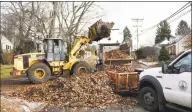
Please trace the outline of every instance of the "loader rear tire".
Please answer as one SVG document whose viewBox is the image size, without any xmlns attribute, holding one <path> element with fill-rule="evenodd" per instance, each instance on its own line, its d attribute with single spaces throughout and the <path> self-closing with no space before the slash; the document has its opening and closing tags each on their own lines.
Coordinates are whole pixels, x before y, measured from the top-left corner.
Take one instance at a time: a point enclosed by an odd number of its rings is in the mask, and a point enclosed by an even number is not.
<svg viewBox="0 0 193 112">
<path fill-rule="evenodd" d="M 33 65 L 29 68 L 29 69 L 27 74 L 30 81 L 33 83 L 37 84 L 45 82 L 49 80 L 51 75 L 51 70 L 50 69 L 46 64 L 42 63 L 37 63 Z"/>
<path fill-rule="evenodd" d="M 89 64 L 85 62 L 81 61 L 82 62 L 78 62 L 77 65 L 76 63 L 72 69 L 72 74 L 79 75 L 77 74 L 88 73 L 90 72 L 89 68 Z"/>
</svg>

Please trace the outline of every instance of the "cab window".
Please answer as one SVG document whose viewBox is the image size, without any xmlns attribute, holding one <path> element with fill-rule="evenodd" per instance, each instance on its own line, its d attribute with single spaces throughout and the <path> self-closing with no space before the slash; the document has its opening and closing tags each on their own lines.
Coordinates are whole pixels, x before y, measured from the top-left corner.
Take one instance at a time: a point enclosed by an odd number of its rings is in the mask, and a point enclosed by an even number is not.
<svg viewBox="0 0 193 112">
<path fill-rule="evenodd" d="M 185 66 L 187 69 L 187 71 L 191 71 L 192 61 L 191 62 L 192 55 L 193 54 L 189 53 L 183 57 L 174 64 L 174 68 L 175 68 L 179 69 L 180 67 Z"/>
<path fill-rule="evenodd" d="M 60 52 L 59 41 L 60 40 L 54 40 L 54 53 L 59 53 Z"/>
</svg>

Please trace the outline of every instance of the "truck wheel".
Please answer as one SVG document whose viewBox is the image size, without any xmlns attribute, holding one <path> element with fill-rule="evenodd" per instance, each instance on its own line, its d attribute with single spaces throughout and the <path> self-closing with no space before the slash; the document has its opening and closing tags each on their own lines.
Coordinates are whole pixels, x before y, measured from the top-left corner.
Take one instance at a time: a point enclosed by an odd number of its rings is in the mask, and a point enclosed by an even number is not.
<svg viewBox="0 0 193 112">
<path fill-rule="evenodd" d="M 89 67 L 88 63 L 84 62 L 80 62 L 78 63 L 72 68 L 73 70 L 72 71 L 73 73 L 71 74 L 77 74 L 75 75 L 83 73 L 88 73 L 89 71 Z"/>
<path fill-rule="evenodd" d="M 45 82 L 49 80 L 51 75 L 51 71 L 49 67 L 45 64 L 43 63 L 37 63 L 33 65 L 29 68 L 27 75 L 28 73 L 28 77 L 29 79 L 32 83 L 36 83 L 36 84 Z"/>
<path fill-rule="evenodd" d="M 147 110 L 149 111 L 153 111 L 153 112 L 158 110 L 158 98 L 156 93 L 152 88 L 148 87 L 145 87 L 141 89 L 139 93 L 139 101 L 142 106 Z"/>
</svg>

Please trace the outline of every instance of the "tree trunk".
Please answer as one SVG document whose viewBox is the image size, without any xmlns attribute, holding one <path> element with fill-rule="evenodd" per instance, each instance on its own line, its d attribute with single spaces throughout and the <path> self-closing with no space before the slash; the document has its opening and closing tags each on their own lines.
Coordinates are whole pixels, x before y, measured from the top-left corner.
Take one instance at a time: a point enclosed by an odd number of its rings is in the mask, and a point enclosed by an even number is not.
<svg viewBox="0 0 193 112">
<path fill-rule="evenodd" d="M 3 57 L 3 55 L 2 45 L 1 41 L 2 37 L 0 35 L 0 64 L 4 64 Z"/>
<path fill-rule="evenodd" d="M 55 21 L 56 17 L 57 3 L 55 2 L 53 2 L 53 6 L 52 17 L 51 24 L 49 32 L 49 37 L 50 39 L 53 35 L 54 32 L 55 34 Z"/>
</svg>

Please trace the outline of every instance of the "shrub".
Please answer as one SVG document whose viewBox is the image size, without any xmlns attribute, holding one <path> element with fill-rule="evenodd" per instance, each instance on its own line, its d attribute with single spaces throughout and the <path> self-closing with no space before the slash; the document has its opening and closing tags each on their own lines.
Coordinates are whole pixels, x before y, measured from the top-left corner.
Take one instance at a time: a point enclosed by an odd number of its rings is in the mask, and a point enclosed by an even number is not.
<svg viewBox="0 0 193 112">
<path fill-rule="evenodd" d="M 159 61 L 166 61 L 170 59 L 169 53 L 167 49 L 163 46 L 160 51 L 160 53 L 159 58 L 158 56 Z"/>
<path fill-rule="evenodd" d="M 159 49 L 155 47 L 147 46 L 146 47 L 142 47 L 137 50 L 136 53 L 138 59 L 140 59 L 151 58 L 152 60 L 152 58 L 157 59 L 158 55 L 157 51 L 158 53 L 159 51 Z"/>
<path fill-rule="evenodd" d="M 137 57 L 137 59 L 142 59 L 146 57 L 143 56 L 142 49 L 139 49 L 135 51 L 135 53 Z"/>
</svg>

